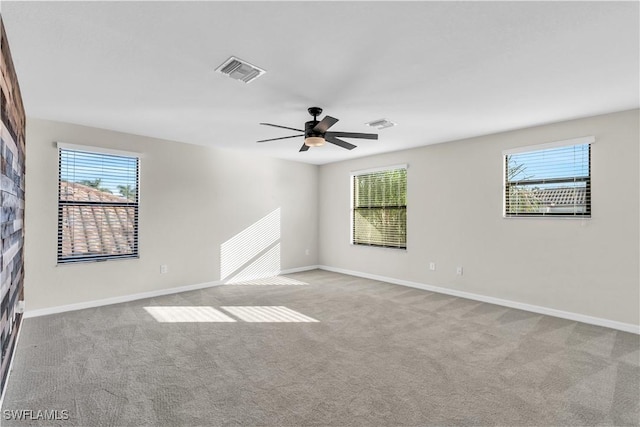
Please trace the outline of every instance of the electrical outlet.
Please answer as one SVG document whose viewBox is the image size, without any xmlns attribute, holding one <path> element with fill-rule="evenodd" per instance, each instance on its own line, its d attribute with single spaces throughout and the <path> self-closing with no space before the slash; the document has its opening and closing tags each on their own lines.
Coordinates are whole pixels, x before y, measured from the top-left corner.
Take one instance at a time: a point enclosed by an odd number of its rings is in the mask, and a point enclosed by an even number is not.
<svg viewBox="0 0 640 427">
<path fill-rule="evenodd" d="M 434 271 L 436 270 L 436 266 L 435 262 L 430 262 L 429 265 L 429 270 Z"/>
<path fill-rule="evenodd" d="M 160 272 L 161 274 L 165 274 L 168 273 L 168 266 L 166 265 L 161 265 L 160 268 Z"/>
<path fill-rule="evenodd" d="M 462 266 L 458 266 L 456 269 L 456 275 L 461 276 L 463 275 L 463 268 Z"/>
<path fill-rule="evenodd" d="M 306 256 L 310 255 L 310 249 L 306 249 L 305 251 L 305 255 L 308 255 Z"/>
</svg>

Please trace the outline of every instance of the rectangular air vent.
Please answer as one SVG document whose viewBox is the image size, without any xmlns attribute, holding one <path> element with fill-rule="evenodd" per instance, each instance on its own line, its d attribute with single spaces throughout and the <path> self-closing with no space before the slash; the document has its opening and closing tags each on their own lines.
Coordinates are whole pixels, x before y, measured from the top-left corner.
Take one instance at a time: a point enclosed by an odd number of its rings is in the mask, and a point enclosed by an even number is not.
<svg viewBox="0 0 640 427">
<path fill-rule="evenodd" d="M 382 119 L 376 120 L 366 123 L 365 124 L 371 127 L 377 128 L 378 129 L 382 129 L 392 127 L 397 125 L 396 123 L 384 118 Z"/>
<path fill-rule="evenodd" d="M 254 80 L 266 72 L 266 71 L 247 62 L 232 56 L 216 69 L 215 71 L 219 72 L 232 78 L 233 79 L 248 83 Z"/>
</svg>

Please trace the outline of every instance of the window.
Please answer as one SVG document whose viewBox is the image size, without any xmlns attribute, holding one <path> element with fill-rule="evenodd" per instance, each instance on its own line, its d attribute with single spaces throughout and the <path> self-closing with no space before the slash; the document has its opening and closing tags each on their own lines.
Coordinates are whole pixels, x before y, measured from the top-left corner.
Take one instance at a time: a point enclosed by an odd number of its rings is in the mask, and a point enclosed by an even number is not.
<svg viewBox="0 0 640 427">
<path fill-rule="evenodd" d="M 58 144 L 59 152 L 58 244 L 57 257 L 58 263 L 65 263 L 83 261 L 96 261 L 138 257 L 138 213 L 139 183 L 138 178 L 139 160 L 136 154 L 94 149 L 87 147 Z"/>
<path fill-rule="evenodd" d="M 504 153 L 504 199 L 504 217 L 539 216 L 558 216 L 591 217 L 591 177 L 590 160 L 591 144 L 594 140 L 593 137 L 587 137 L 513 150 Z"/>
<path fill-rule="evenodd" d="M 352 176 L 352 244 L 361 245 L 398 248 L 406 248 L 406 208 L 407 166 L 397 166 L 378 170 L 355 172 Z"/>
</svg>

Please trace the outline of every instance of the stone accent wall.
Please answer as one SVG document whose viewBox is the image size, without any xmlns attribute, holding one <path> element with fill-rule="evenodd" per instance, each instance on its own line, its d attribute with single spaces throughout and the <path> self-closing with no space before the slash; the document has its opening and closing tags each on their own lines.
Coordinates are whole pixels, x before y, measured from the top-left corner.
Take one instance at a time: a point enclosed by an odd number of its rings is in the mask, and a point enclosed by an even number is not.
<svg viewBox="0 0 640 427">
<path fill-rule="evenodd" d="M 24 217 L 25 147 L 25 115 L 19 88 L 3 23 L 0 15 L 0 156 L 0 280 L 1 298 L 0 333 L 2 358 L 0 373 L 0 390 L 4 390 L 9 366 L 22 316 L 17 309 L 18 302 L 23 300 L 23 265 Z"/>
</svg>

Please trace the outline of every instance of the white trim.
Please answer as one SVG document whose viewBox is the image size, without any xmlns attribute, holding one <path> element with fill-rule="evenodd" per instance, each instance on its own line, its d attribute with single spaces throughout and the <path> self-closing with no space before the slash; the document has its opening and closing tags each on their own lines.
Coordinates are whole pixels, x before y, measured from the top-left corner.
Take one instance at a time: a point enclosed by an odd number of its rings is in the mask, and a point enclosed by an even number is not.
<svg viewBox="0 0 640 427">
<path fill-rule="evenodd" d="M 614 329 L 636 334 L 640 334 L 640 325 L 637 325 L 601 318 L 560 310 L 508 300 L 462 291 L 414 282 L 350 270 L 322 265 L 318 267 L 323 270 L 365 278 L 435 292 L 503 306 L 551 316 L 580 322 Z"/>
<path fill-rule="evenodd" d="M 586 136 L 565 140 L 557 141 L 526 146 L 503 150 L 502 155 L 508 155 L 526 152 L 535 151 L 560 147 L 577 145 L 592 144 L 596 141 L 594 136 Z"/>
<path fill-rule="evenodd" d="M 62 142 L 56 142 L 57 148 L 60 149 L 65 149 L 85 152 L 92 153 L 98 153 L 140 158 L 144 154 L 137 152 L 133 152 L 125 151 L 93 146 L 89 146 L 73 144 L 70 144 Z"/>
<path fill-rule="evenodd" d="M 230 285 L 234 284 L 238 282 L 247 282 L 273 277 L 271 274 L 254 274 L 242 277 L 239 281 L 235 277 L 231 277 L 223 281 L 220 281 L 220 284 L 226 285 Z M 277 276 L 294 273 L 318 269 L 318 265 L 314 265 L 310 266 L 306 266 L 283 270 L 278 270 Z"/>
<path fill-rule="evenodd" d="M 503 152 L 501 158 L 502 180 L 501 187 L 502 185 L 502 210 L 501 214 L 502 218 L 506 218 L 506 202 L 507 196 L 506 198 L 507 178 L 508 178 L 507 173 L 506 159 L 507 155 Z"/>
<path fill-rule="evenodd" d="M 394 165 L 365 169 L 353 171 L 349 172 L 352 177 L 355 176 L 384 171 L 394 170 L 399 169 L 408 169 L 409 165 L 407 164 L 397 164 L 399 165 Z"/>
<path fill-rule="evenodd" d="M 350 220 L 348 237 L 349 235 L 349 244 L 354 246 L 354 210 L 355 206 L 354 201 L 355 193 L 354 188 L 355 180 L 355 176 L 352 172 L 349 177 L 350 180 L 349 184 L 350 196 L 350 205 L 349 218 Z"/>
<path fill-rule="evenodd" d="M 97 307 L 133 301 L 141 299 L 150 298 L 183 292 L 208 288 L 210 287 L 219 286 L 222 282 L 216 281 L 180 287 L 170 288 L 114 297 L 65 305 L 33 310 L 25 310 L 24 318 L 29 318 L 42 316 Z"/>
<path fill-rule="evenodd" d="M 503 306 L 595 325 L 614 329 L 636 334 L 640 334 L 640 325 L 637 325 L 560 310 L 539 306 L 446 288 L 378 275 L 322 265 L 311 265 L 303 267 L 281 270 L 280 274 L 289 274 L 318 269 L 370 279 L 449 295 Z M 22 320 L 29 318 L 120 303 L 206 288 L 222 285 L 221 281 L 213 281 L 194 285 L 158 290 L 135 294 L 72 304 L 29 311 L 25 311 Z M 19 330 L 16 342 L 20 334 Z"/>
<path fill-rule="evenodd" d="M 280 271 L 279 275 L 287 274 L 291 274 L 295 273 L 308 271 L 312 270 L 319 269 L 319 265 L 308 265 L 310 266 L 306 266 L 293 268 L 282 270 Z"/>
<path fill-rule="evenodd" d="M 184 292 L 209 288 L 222 285 L 223 281 L 213 281 L 203 283 L 178 287 L 155 290 L 139 293 L 108 298 L 65 305 L 33 310 L 26 310 L 23 315 L 23 319 L 85 309 L 133 301 Z M 285 270 L 281 270 L 279 274 L 288 274 L 316 269 L 319 269 L 318 265 L 299 267 Z"/>
</svg>

